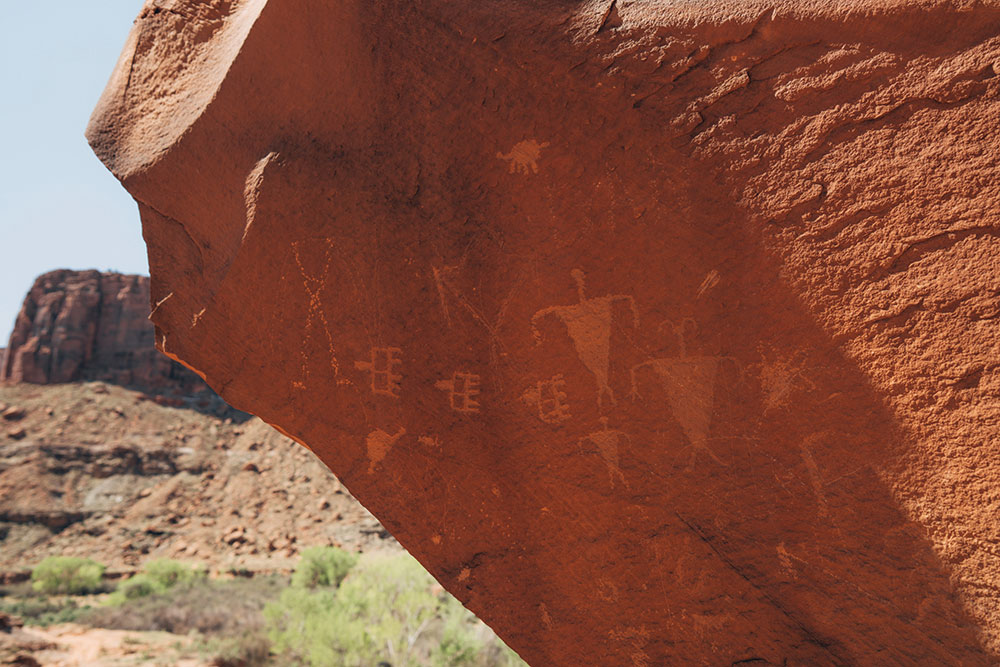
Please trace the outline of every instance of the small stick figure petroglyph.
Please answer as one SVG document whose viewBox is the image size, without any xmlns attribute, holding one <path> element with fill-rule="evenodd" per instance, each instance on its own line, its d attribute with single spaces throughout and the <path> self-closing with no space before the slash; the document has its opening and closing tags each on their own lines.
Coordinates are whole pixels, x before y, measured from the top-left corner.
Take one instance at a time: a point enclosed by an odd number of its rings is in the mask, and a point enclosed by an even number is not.
<svg viewBox="0 0 1000 667">
<path fill-rule="evenodd" d="M 630 444 L 631 440 L 629 435 L 622 431 L 608 428 L 608 417 L 601 417 L 600 422 L 602 426 L 602 430 L 590 434 L 580 439 L 577 443 L 582 447 L 586 442 L 590 442 L 597 446 L 599 452 L 607 467 L 610 483 L 614 488 L 616 476 L 628 489 L 628 484 L 620 468 L 619 461 L 619 444 L 623 442 Z"/>
<path fill-rule="evenodd" d="M 540 143 L 534 139 L 530 140 L 524 140 L 514 145 L 507 154 L 497 152 L 497 158 L 509 161 L 509 174 L 519 173 L 526 174 L 533 173 L 537 174 L 539 170 L 537 162 L 540 158 L 542 149 L 550 146 L 548 142 Z"/>
<path fill-rule="evenodd" d="M 639 328 L 639 314 L 634 298 L 628 295 L 611 295 L 587 299 L 585 292 L 585 273 L 579 269 L 575 269 L 570 273 L 577 285 L 579 303 L 575 305 L 550 307 L 537 311 L 531 320 L 532 332 L 537 342 L 541 343 L 541 335 L 538 329 L 538 322 L 544 318 L 551 315 L 562 321 L 565 326 L 580 360 L 596 379 L 598 388 L 598 405 L 602 406 L 606 395 L 612 404 L 616 403 L 613 391 L 609 383 L 611 333 L 614 315 L 613 305 L 620 302 L 627 304 L 631 310 L 633 327 Z"/>
</svg>

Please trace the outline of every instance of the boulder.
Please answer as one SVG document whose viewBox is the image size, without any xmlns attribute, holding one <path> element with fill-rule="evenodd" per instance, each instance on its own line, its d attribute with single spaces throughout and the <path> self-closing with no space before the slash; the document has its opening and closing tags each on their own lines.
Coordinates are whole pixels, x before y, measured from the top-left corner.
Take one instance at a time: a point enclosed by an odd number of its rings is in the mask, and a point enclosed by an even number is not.
<svg viewBox="0 0 1000 667">
<path fill-rule="evenodd" d="M 147 1 L 87 130 L 93 148 L 138 202 L 149 253 L 157 346 L 201 374 L 222 396 L 311 448 L 434 576 L 535 665 L 792 664 L 993 664 L 1000 653 L 1000 524 L 996 519 L 1000 481 L 1000 290 L 1000 190 L 995 147 L 1000 141 L 1000 2 L 945 0 L 566 2 L 174 1 L 165 6 Z"/>
</svg>

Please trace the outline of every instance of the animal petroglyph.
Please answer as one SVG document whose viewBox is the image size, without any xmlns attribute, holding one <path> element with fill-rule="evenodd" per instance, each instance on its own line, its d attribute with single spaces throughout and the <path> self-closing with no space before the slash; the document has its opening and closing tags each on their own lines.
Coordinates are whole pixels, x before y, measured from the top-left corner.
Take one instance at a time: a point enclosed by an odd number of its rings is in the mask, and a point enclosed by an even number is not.
<svg viewBox="0 0 1000 667">
<path fill-rule="evenodd" d="M 304 265 L 300 253 L 301 241 L 292 242 L 292 248 L 295 261 L 303 280 L 303 285 L 309 298 L 308 308 L 305 326 L 305 339 L 301 347 L 302 369 L 302 380 L 293 382 L 296 388 L 304 389 L 309 370 L 308 350 L 311 342 L 317 334 L 323 336 L 327 344 L 329 364 L 336 379 L 339 375 L 340 369 L 336 357 L 333 337 L 323 308 L 322 295 L 328 280 L 333 244 L 330 239 L 325 239 L 323 268 L 319 275 L 311 275 Z M 346 382 L 338 379 L 338 385 Z"/>
<path fill-rule="evenodd" d="M 539 418 L 546 423 L 557 424 L 571 418 L 570 408 L 567 402 L 566 382 L 562 374 L 558 374 L 549 379 L 538 381 L 535 386 L 529 388 L 522 395 L 522 400 L 528 404 L 537 407 Z"/>
<path fill-rule="evenodd" d="M 598 452 L 604 461 L 607 468 L 611 486 L 614 487 L 616 477 L 628 488 L 628 484 L 620 468 L 619 457 L 619 443 L 631 444 L 631 439 L 628 434 L 622 431 L 608 428 L 608 417 L 601 417 L 600 422 L 602 426 L 602 430 L 590 434 L 580 439 L 579 443 L 582 447 L 586 442 L 590 442 L 597 446 Z"/>
<path fill-rule="evenodd" d="M 366 445 L 369 462 L 368 473 L 370 474 L 374 473 L 375 467 L 383 461 L 392 448 L 406 433 L 405 428 L 400 427 L 395 434 L 391 435 L 381 429 L 377 429 L 369 434 L 366 439 Z"/>
<path fill-rule="evenodd" d="M 370 361 L 356 361 L 354 365 L 356 369 L 370 372 L 370 388 L 374 394 L 399 398 L 401 387 L 402 376 L 395 371 L 402 365 L 402 349 L 394 347 L 374 347 L 371 351 Z"/>
<path fill-rule="evenodd" d="M 611 295 L 587 299 L 585 291 L 585 276 L 582 270 L 576 269 L 570 273 L 577 284 L 579 303 L 574 305 L 549 307 L 538 311 L 532 318 L 532 331 L 536 341 L 541 342 L 541 335 L 538 329 L 538 322 L 550 315 L 562 321 L 565 326 L 580 360 L 596 379 L 598 392 L 598 405 L 602 407 L 605 395 L 613 405 L 615 401 L 614 393 L 609 383 L 610 357 L 610 343 L 615 303 L 625 303 L 630 307 L 634 328 L 639 327 L 639 314 L 634 298 L 627 295 Z"/>
<path fill-rule="evenodd" d="M 463 413 L 479 413 L 480 405 L 476 397 L 480 394 L 481 379 L 479 375 L 463 372 L 455 372 L 450 380 L 442 380 L 435 383 L 436 389 L 449 392 L 449 403 L 453 411 Z"/>
<path fill-rule="evenodd" d="M 692 451 L 687 470 L 693 470 L 698 452 L 703 452 L 720 465 L 727 466 L 708 446 L 712 415 L 714 407 L 716 378 L 720 366 L 727 358 L 706 356 L 688 356 L 684 335 L 685 327 L 693 320 L 686 320 L 680 326 L 672 327 L 680 341 L 680 357 L 674 357 L 650 359 L 632 367 L 630 372 L 632 389 L 631 396 L 633 400 L 639 399 L 638 385 L 640 372 L 646 368 L 654 373 L 665 391 L 668 403 L 674 416 L 687 438 Z"/>
<path fill-rule="evenodd" d="M 525 175 L 533 173 L 537 174 L 539 170 L 537 163 L 541 156 L 541 150 L 549 146 L 548 142 L 540 143 L 534 139 L 521 141 L 514 145 L 508 153 L 497 153 L 497 158 L 509 161 L 509 174 L 520 173 Z"/>
</svg>

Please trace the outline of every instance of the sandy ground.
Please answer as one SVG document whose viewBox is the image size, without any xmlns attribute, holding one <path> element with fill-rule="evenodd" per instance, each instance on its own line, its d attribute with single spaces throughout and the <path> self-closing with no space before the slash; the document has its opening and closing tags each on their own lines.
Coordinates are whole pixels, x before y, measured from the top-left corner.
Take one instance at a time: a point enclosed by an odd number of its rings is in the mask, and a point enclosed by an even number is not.
<svg viewBox="0 0 1000 667">
<path fill-rule="evenodd" d="M 27 627 L 19 634 L 10 638 L 20 645 L 19 651 L 13 645 L 7 655 L 30 656 L 44 667 L 99 667 L 136 666 L 165 667 L 169 666 L 186 667 L 207 667 L 212 664 L 209 659 L 199 656 L 192 638 L 163 632 L 136 632 L 91 628 L 73 624 L 64 624 L 45 628 Z M 56 648 L 40 648 L 44 643 Z"/>
</svg>

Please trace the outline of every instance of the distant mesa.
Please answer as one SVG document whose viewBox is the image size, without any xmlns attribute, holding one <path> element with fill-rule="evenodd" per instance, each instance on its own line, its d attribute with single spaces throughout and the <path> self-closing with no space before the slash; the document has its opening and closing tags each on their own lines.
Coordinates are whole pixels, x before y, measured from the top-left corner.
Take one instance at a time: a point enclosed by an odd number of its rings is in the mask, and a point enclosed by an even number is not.
<svg viewBox="0 0 1000 667">
<path fill-rule="evenodd" d="M 207 394 L 217 401 L 200 377 L 157 351 L 154 344 L 154 328 L 148 320 L 150 309 L 149 277 L 95 271 L 54 270 L 37 278 L 24 300 L 7 347 L 0 351 L 0 381 L 18 383 L 51 384 L 84 381 L 100 381 L 130 387 L 157 394 L 176 395 Z"/>
</svg>

